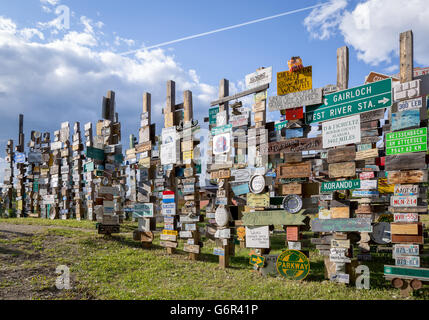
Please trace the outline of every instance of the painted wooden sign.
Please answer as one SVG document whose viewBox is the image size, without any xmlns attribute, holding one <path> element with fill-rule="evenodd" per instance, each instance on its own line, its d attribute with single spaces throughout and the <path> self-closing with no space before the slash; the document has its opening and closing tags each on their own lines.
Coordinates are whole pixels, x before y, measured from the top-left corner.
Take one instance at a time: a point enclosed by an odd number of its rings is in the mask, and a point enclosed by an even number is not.
<svg viewBox="0 0 429 320">
<path fill-rule="evenodd" d="M 361 187 L 361 180 L 343 180 L 345 181 L 340 181 L 322 182 L 321 188 L 320 192 L 327 193 L 335 191 L 342 190 L 360 189 Z"/>
<path fill-rule="evenodd" d="M 392 234 L 392 243 L 411 244 L 424 244 L 424 239 L 423 234 L 419 235 L 404 235 Z"/>
<path fill-rule="evenodd" d="M 421 234 L 422 227 L 422 223 L 404 223 L 406 224 L 400 223 L 391 223 L 391 234 L 394 235 L 417 235 Z"/>
<path fill-rule="evenodd" d="M 349 239 L 345 240 L 341 240 L 333 239 L 331 241 L 331 247 L 336 248 L 350 248 L 350 241 Z"/>
<path fill-rule="evenodd" d="M 394 213 L 394 222 L 397 223 L 408 223 L 417 222 L 419 221 L 419 217 L 418 213 L 413 213 L 409 212 L 411 213 Z"/>
<path fill-rule="evenodd" d="M 265 68 L 248 75 L 245 78 L 246 85 L 247 89 L 254 89 L 263 85 L 265 85 L 271 83 L 272 79 L 272 67 L 268 67 L 270 68 Z"/>
<path fill-rule="evenodd" d="M 393 196 L 389 199 L 391 199 L 391 206 L 398 207 L 415 207 L 417 206 L 417 202 L 418 196 Z"/>
<path fill-rule="evenodd" d="M 371 223 L 368 219 L 317 219 L 317 218 L 311 221 L 311 227 L 313 232 L 372 232 L 372 228 Z"/>
<path fill-rule="evenodd" d="M 331 207 L 330 211 L 331 215 L 331 219 L 346 219 L 350 218 L 350 208 L 347 206 L 343 207 Z"/>
<path fill-rule="evenodd" d="M 427 165 L 426 164 L 426 152 L 420 152 L 416 153 L 405 154 L 395 155 L 391 155 L 386 157 L 385 164 L 385 171 L 405 170 L 422 169 L 426 169 Z"/>
<path fill-rule="evenodd" d="M 388 180 L 389 184 L 405 184 L 422 183 L 427 182 L 428 175 L 427 171 L 419 170 L 412 170 L 410 171 L 389 171 L 388 174 Z"/>
<path fill-rule="evenodd" d="M 420 124 L 420 110 L 418 109 L 411 109 L 413 110 L 408 110 L 400 112 L 394 113 L 393 112 L 391 116 L 392 122 L 391 129 L 394 131 L 400 130 L 412 127 L 418 127 Z"/>
<path fill-rule="evenodd" d="M 406 153 L 418 152 L 427 151 L 427 128 L 425 127 L 423 128 L 415 129 L 404 131 L 390 133 L 386 134 L 386 155 L 390 155 Z"/>
<path fill-rule="evenodd" d="M 257 207 L 264 208 L 269 206 L 270 204 L 270 195 L 269 193 L 259 194 L 248 193 L 247 196 L 247 205 L 251 207 Z"/>
<path fill-rule="evenodd" d="M 311 175 L 311 162 L 303 162 L 305 163 L 295 164 L 280 164 L 277 168 L 277 172 L 276 170 L 277 175 L 277 179 L 284 178 L 282 179 L 289 178 L 301 178 L 310 177 Z"/>
<path fill-rule="evenodd" d="M 312 66 L 308 66 L 294 71 L 288 71 L 277 73 L 277 92 L 278 96 L 286 95 L 291 93 L 308 90 L 312 89 Z"/>
<path fill-rule="evenodd" d="M 394 185 L 394 195 L 397 196 L 415 196 L 419 194 L 419 186 L 417 185 Z"/>
<path fill-rule="evenodd" d="M 342 163 L 337 163 L 329 164 L 329 176 L 330 178 L 353 177 L 356 175 L 356 166 L 355 162 L 344 162 Z"/>
<path fill-rule="evenodd" d="M 245 213 L 242 219 L 243 225 L 248 226 L 278 225 L 295 226 L 305 225 L 306 216 L 302 215 L 303 211 L 298 214 L 294 214 L 288 213 L 282 210 L 268 210 L 264 211 L 261 211 Z"/>
<path fill-rule="evenodd" d="M 252 227 L 246 226 L 246 247 L 249 248 L 268 248 L 270 247 L 269 226 L 258 226 Z"/>
<path fill-rule="evenodd" d="M 273 155 L 281 153 L 290 153 L 306 151 L 310 151 L 319 150 L 323 149 L 322 144 L 322 137 L 318 138 L 311 138 L 291 139 L 287 140 L 261 144 L 260 149 L 260 155 Z"/>
<path fill-rule="evenodd" d="M 183 249 L 185 252 L 199 254 L 200 252 L 200 246 L 198 245 L 193 245 L 185 243 Z"/>
<path fill-rule="evenodd" d="M 360 116 L 356 115 L 354 116 L 348 117 L 336 120 L 324 122 L 322 126 L 323 140 L 323 148 L 326 149 L 344 145 L 351 144 L 360 143 L 361 139 Z"/>
<path fill-rule="evenodd" d="M 350 263 L 351 261 L 352 260 L 348 257 L 347 256 L 348 248 L 335 247 L 330 249 L 330 253 L 329 258 L 331 262 L 340 263 Z"/>
<path fill-rule="evenodd" d="M 233 177 L 234 177 L 234 182 L 245 182 L 247 183 L 250 179 L 252 174 L 251 173 L 250 169 L 237 169 L 235 170 L 231 170 L 230 172 L 230 176 Z"/>
<path fill-rule="evenodd" d="M 317 88 L 319 89 L 314 89 L 298 92 L 293 93 L 282 96 L 278 96 L 270 97 L 269 100 L 268 108 L 270 112 L 284 110 L 293 109 L 302 106 L 316 105 L 322 103 L 323 92 L 321 88 Z"/>
<path fill-rule="evenodd" d="M 350 161 L 354 161 L 355 159 L 356 154 L 356 150 L 354 146 L 348 146 L 350 147 L 346 147 L 333 149 L 328 150 L 327 159 L 328 164 L 332 163 L 345 162 Z"/>
<path fill-rule="evenodd" d="M 316 106 L 311 106 L 307 108 L 306 117 L 306 123 L 309 124 L 344 117 L 375 110 L 378 109 L 387 108 L 392 106 L 392 79 L 387 79 L 381 81 L 334 93 L 324 97 L 324 104 Z"/>
<path fill-rule="evenodd" d="M 160 241 L 159 244 L 160 246 L 168 248 L 177 248 L 178 244 L 178 242 L 164 241 Z"/>
<path fill-rule="evenodd" d="M 176 242 L 177 240 L 177 236 L 175 235 L 160 234 L 160 240 L 163 241 L 169 241 Z"/>
<path fill-rule="evenodd" d="M 404 101 L 402 101 L 398 102 L 397 106 L 398 112 L 400 112 L 415 109 L 419 109 L 422 107 L 423 103 L 423 98 L 421 97 L 413 99 Z"/>
<path fill-rule="evenodd" d="M 294 194 L 298 195 L 302 194 L 302 184 L 290 183 L 292 184 L 285 184 L 281 185 L 281 194 L 284 195 L 289 195 Z"/>
<path fill-rule="evenodd" d="M 368 159 L 375 158 L 379 156 L 379 152 L 378 149 L 369 149 L 371 150 L 360 151 L 356 152 L 356 156 L 355 159 L 356 161 Z"/>
</svg>

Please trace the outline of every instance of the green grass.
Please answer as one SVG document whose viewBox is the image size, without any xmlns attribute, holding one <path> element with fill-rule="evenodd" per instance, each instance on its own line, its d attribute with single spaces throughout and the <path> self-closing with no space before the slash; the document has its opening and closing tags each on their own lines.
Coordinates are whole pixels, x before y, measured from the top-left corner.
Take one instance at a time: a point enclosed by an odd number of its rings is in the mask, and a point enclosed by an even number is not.
<svg viewBox="0 0 429 320">
<path fill-rule="evenodd" d="M 18 238 L 14 245 L 31 245 L 31 250 L 41 255 L 46 259 L 25 262 L 21 267 L 28 268 L 40 267 L 53 269 L 62 263 L 71 269 L 73 291 L 60 297 L 63 299 L 87 298 L 100 299 L 162 299 L 166 300 L 181 299 L 187 300 L 210 299 L 224 299 L 228 300 L 241 299 L 269 300 L 288 299 L 344 299 L 348 300 L 375 299 L 403 299 L 397 289 L 393 289 L 388 281 L 383 279 L 383 265 L 393 263 L 391 259 L 378 254 L 373 255 L 374 261 L 362 263 L 369 266 L 371 273 L 371 290 L 358 290 L 353 286 L 337 284 L 324 280 L 324 269 L 323 258 L 310 246 L 311 272 L 307 279 L 300 282 L 285 279 L 281 277 L 264 277 L 254 272 L 249 262 L 249 249 L 241 249 L 237 245 L 235 256 L 231 257 L 230 268 L 224 270 L 218 267 L 218 257 L 212 254 L 214 243 L 206 240 L 199 261 L 190 261 L 187 254 L 180 249 L 184 247 L 182 240 L 175 255 L 167 255 L 165 248 L 159 247 L 159 236 L 157 235 L 151 249 L 142 249 L 140 243 L 133 241 L 130 232 L 136 228 L 136 223 L 127 222 L 121 229 L 123 233 L 108 238 L 95 233 L 95 223 L 86 221 L 69 221 L 33 219 L 0 219 L 0 223 L 49 225 L 57 227 L 37 234 L 29 239 Z M 42 291 L 55 285 L 55 275 L 47 278 L 34 276 L 33 286 L 36 291 Z M 285 234 L 276 234 L 272 239 L 272 250 L 270 254 L 277 254 L 284 250 Z M 427 299 L 429 295 L 425 289 L 407 299 Z M 304 243 L 308 244 L 312 233 L 306 233 Z M 13 285 L 8 282 L 0 283 L 0 288 Z M 13 270 L 14 266 L 10 265 L 7 270 Z M 94 232 L 84 231 L 94 228 Z"/>
</svg>

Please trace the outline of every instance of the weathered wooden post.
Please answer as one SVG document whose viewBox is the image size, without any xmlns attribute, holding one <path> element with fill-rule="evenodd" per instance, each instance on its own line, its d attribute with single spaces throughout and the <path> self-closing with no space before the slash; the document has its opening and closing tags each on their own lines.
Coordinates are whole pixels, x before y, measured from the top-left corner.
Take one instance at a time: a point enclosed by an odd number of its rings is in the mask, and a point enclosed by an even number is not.
<svg viewBox="0 0 429 320">
<path fill-rule="evenodd" d="M 84 174 L 84 178 L 86 189 L 85 199 L 87 216 L 87 220 L 93 221 L 96 219 L 96 215 L 94 213 L 94 209 L 95 205 L 94 204 L 95 186 L 93 182 L 95 175 L 94 176 L 95 169 L 95 165 L 93 160 L 87 156 L 87 153 L 85 153 Z M 85 132 L 85 141 L 86 151 L 89 148 L 93 148 L 94 144 L 93 143 L 93 127 L 91 122 L 85 124 L 84 128 Z"/>
<path fill-rule="evenodd" d="M 9 210 L 13 208 L 12 207 L 13 201 L 12 202 L 13 194 L 13 187 L 14 167 L 13 163 L 14 153 L 13 140 L 8 140 L 8 141 L 6 149 L 6 160 L 8 164 L 9 167 L 5 169 L 4 185 L 6 189 L 7 199 L 6 203 L 5 210 Z"/>
<path fill-rule="evenodd" d="M 70 126 L 69 122 L 65 122 L 61 124 L 60 137 L 60 142 L 63 142 L 63 147 L 60 152 L 61 158 L 61 170 L 60 168 L 62 186 L 61 189 L 61 195 L 62 205 L 60 205 L 60 219 L 66 220 L 71 217 L 71 206 L 70 199 L 71 197 L 70 192 L 71 186 L 70 171 L 71 173 L 70 164 L 70 149 Z"/>
<path fill-rule="evenodd" d="M 75 204 L 75 218 L 80 221 L 84 215 L 83 203 L 82 199 L 83 195 L 82 181 L 83 167 L 82 163 L 83 159 L 82 155 L 83 147 L 81 140 L 81 134 L 80 123 L 76 122 L 74 125 L 74 131 L 72 143 L 72 155 L 73 165 L 72 170 L 73 184 L 73 192 Z"/>
<path fill-rule="evenodd" d="M 24 148 L 25 150 L 24 134 L 23 129 L 24 115 L 20 113 L 19 118 L 19 142 L 16 147 L 15 158 L 15 162 L 17 163 L 18 175 L 17 174 L 18 181 L 17 196 L 16 194 L 17 200 L 17 217 L 26 217 L 26 209 L 24 204 L 25 196 L 25 176 L 26 170 Z"/>
<path fill-rule="evenodd" d="M 42 157 L 42 162 L 40 168 L 39 191 L 39 197 L 40 205 L 41 217 L 46 219 L 49 218 L 50 212 L 51 204 L 46 203 L 46 199 L 48 199 L 51 193 L 49 167 L 51 159 L 50 132 L 44 132 L 42 139 L 41 149 Z"/>
</svg>

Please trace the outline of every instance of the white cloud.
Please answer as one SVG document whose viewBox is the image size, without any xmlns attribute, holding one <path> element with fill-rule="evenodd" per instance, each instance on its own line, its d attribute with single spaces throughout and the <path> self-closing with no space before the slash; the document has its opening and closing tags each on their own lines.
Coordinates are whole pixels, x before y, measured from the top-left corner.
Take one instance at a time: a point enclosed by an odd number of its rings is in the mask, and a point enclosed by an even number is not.
<svg viewBox="0 0 429 320">
<path fill-rule="evenodd" d="M 115 39 L 115 45 L 117 46 L 121 46 L 121 44 L 124 44 L 130 47 L 135 46 L 135 40 L 131 39 L 121 38 L 123 37 L 116 36 Z"/>
<path fill-rule="evenodd" d="M 322 6 L 315 9 L 305 18 L 304 23 L 308 31 L 314 39 L 315 38 L 325 40 L 330 38 L 337 28 L 341 20 L 340 20 L 343 9 L 347 6 L 347 0 L 331 0 L 326 6 Z"/>
<path fill-rule="evenodd" d="M 429 27 L 429 7 L 426 0 L 411 0 L 407 1 L 397 0 L 368 0 L 360 2 L 352 10 L 347 10 L 341 5 L 345 0 L 332 1 L 331 11 L 328 7 L 313 10 L 304 22 L 312 37 L 327 39 L 335 30 L 341 33 L 347 45 L 352 46 L 358 53 L 358 59 L 375 66 L 381 63 L 391 63 L 393 57 L 399 54 L 399 33 L 412 29 L 414 36 L 414 57 L 417 64 L 429 65 L 429 43 L 426 38 Z"/>
<path fill-rule="evenodd" d="M 191 90 L 194 96 L 193 100 L 195 118 L 202 119 L 207 113 L 209 102 L 217 98 L 217 88 L 202 82 L 195 70 L 185 70 L 171 53 L 160 49 L 140 52 L 134 56 L 124 57 L 97 44 L 105 42 L 90 19 L 86 18 L 80 19 L 83 31 L 72 30 L 59 35 L 54 39 L 46 39 L 42 42 L 41 32 L 19 27 L 11 19 L 0 17 L 0 92 L 0 109 L 2 116 L 0 120 L 0 155 L 4 153 L 4 141 L 11 138 L 16 140 L 18 115 L 24 113 L 24 126 L 27 142 L 30 130 L 47 131 L 52 132 L 59 129 L 61 122 L 65 121 L 86 123 L 90 121 L 94 123 L 100 118 L 102 98 L 110 88 L 116 92 L 117 108 L 122 126 L 122 136 L 125 144 L 130 133 L 138 134 L 142 94 L 145 91 L 152 93 L 153 118 L 158 124 L 158 131 L 162 126 L 162 109 L 165 104 L 167 79 L 176 81 L 176 103 L 182 102 L 184 90 Z"/>
<path fill-rule="evenodd" d="M 60 3 L 60 0 L 41 0 L 39 1 L 43 4 L 46 4 L 54 6 Z"/>
</svg>

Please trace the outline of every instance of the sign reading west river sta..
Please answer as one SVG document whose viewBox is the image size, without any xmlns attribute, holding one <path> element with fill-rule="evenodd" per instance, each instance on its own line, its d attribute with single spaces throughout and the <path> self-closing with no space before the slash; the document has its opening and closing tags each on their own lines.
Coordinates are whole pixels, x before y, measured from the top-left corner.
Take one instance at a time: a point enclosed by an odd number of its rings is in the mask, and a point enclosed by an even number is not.
<svg viewBox="0 0 429 320">
<path fill-rule="evenodd" d="M 308 124 L 330 120 L 375 110 L 392 106 L 392 81 L 391 78 L 384 80 L 327 95 L 324 98 L 324 104 L 315 106 L 310 106 L 306 107 L 306 123 Z"/>
</svg>

